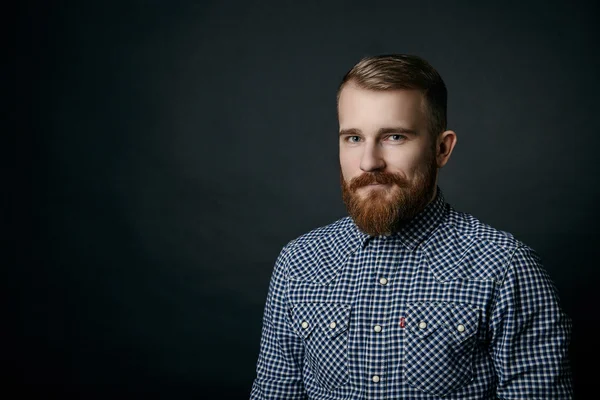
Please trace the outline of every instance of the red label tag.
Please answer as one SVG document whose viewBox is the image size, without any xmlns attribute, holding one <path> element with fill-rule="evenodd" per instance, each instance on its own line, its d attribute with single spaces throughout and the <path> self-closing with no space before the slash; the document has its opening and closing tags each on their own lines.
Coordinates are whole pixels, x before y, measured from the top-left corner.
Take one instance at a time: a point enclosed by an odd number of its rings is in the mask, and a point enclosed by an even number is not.
<svg viewBox="0 0 600 400">
<path fill-rule="evenodd" d="M 405 319 L 406 318 L 402 317 L 400 319 L 400 326 L 401 328 L 405 328 Z"/>
</svg>

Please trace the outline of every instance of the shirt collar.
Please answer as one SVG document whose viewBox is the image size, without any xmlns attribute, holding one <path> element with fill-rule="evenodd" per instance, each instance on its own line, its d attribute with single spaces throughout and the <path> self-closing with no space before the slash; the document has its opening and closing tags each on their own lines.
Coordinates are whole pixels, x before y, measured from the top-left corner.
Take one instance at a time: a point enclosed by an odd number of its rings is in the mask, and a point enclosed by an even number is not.
<svg viewBox="0 0 600 400">
<path fill-rule="evenodd" d="M 441 189 L 437 186 L 435 198 L 425 207 L 426 208 L 406 224 L 397 232 L 391 235 L 382 237 L 388 239 L 398 239 L 400 243 L 410 250 L 414 250 L 417 246 L 428 238 L 442 221 L 446 214 L 448 208 L 443 196 Z M 353 223 L 350 217 L 351 229 L 356 240 L 364 247 L 373 237 L 363 232 Z"/>
</svg>

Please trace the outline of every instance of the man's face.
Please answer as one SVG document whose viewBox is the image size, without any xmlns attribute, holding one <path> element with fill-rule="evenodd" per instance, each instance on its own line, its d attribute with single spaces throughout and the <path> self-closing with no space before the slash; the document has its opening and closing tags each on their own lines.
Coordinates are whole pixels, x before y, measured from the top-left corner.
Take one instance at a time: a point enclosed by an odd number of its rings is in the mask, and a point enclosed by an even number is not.
<svg viewBox="0 0 600 400">
<path fill-rule="evenodd" d="M 338 106 L 340 133 L 339 141 L 342 191 L 344 201 L 350 215 L 358 227 L 366 233 L 375 236 L 393 233 L 403 223 L 412 218 L 424 208 L 434 195 L 437 176 L 435 144 L 428 131 L 428 122 L 423 94 L 417 90 L 374 91 L 362 89 L 349 82 L 341 91 Z"/>
</svg>

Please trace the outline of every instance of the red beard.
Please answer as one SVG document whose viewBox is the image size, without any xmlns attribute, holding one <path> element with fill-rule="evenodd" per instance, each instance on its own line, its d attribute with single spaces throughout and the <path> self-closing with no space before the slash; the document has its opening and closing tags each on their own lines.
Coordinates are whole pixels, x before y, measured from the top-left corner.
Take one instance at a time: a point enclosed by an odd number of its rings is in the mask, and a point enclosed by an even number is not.
<svg viewBox="0 0 600 400">
<path fill-rule="evenodd" d="M 364 173 L 352 179 L 348 185 L 340 173 L 343 200 L 350 216 L 359 229 L 365 233 L 372 236 L 388 235 L 397 231 L 407 222 L 423 210 L 432 198 L 436 189 L 437 167 L 434 156 L 427 163 L 424 169 L 416 173 L 414 183 L 409 182 L 402 175 L 385 172 Z M 378 188 L 370 189 L 366 195 L 360 195 L 356 192 L 359 188 L 373 183 L 388 184 L 392 186 L 391 188 Z"/>
</svg>

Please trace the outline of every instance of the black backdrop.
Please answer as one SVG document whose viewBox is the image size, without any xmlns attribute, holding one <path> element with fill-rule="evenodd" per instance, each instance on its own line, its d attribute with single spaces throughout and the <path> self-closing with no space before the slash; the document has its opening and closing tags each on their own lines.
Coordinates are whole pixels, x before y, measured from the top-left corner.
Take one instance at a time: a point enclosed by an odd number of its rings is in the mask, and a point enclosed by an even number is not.
<svg viewBox="0 0 600 400">
<path fill-rule="evenodd" d="M 449 90 L 449 125 L 460 137 L 449 165 L 442 171 L 441 186 L 449 203 L 500 229 L 509 231 L 539 252 L 574 323 L 572 357 L 578 398 L 588 398 L 598 369 L 585 364 L 598 358 L 597 329 L 598 245 L 598 150 L 600 143 L 596 96 L 600 88 L 598 44 L 598 6 L 584 2 L 523 1 L 478 5 L 474 2 L 294 2 L 138 1 L 77 1 L 21 3 L 16 26 L 15 112 L 8 113 L 17 134 L 5 140 L 5 228 L 8 316 L 2 329 L 6 348 L 1 352 L 10 382 L 40 393 L 63 393 L 82 398 L 129 393 L 134 397 L 189 398 L 246 398 L 254 375 L 263 307 L 272 266 L 281 247 L 294 237 L 345 215 L 338 186 L 335 92 L 342 75 L 363 55 L 398 52 L 418 54 L 429 60 L 443 75 Z"/>
</svg>

